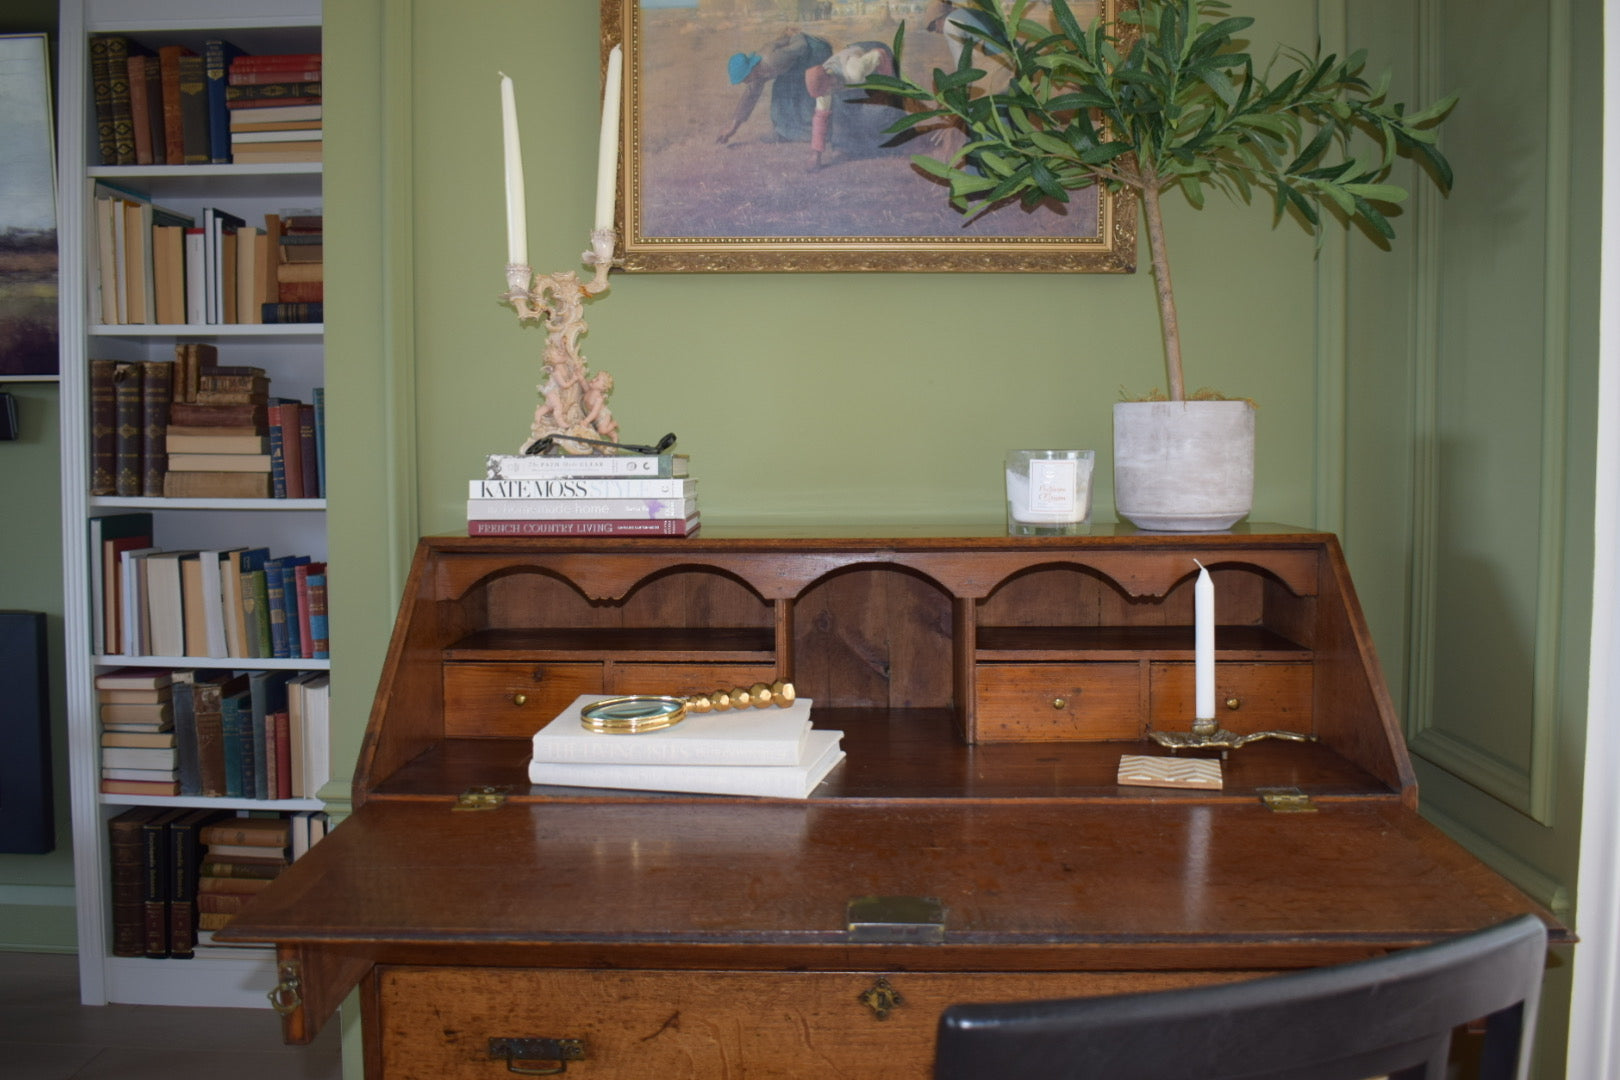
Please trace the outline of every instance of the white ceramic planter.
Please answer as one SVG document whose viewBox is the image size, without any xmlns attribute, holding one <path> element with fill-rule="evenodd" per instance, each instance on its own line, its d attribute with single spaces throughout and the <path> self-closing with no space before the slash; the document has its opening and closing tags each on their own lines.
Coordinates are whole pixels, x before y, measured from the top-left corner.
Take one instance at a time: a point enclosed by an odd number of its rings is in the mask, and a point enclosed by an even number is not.
<svg viewBox="0 0 1620 1080">
<path fill-rule="evenodd" d="M 1249 514 L 1253 502 L 1255 410 L 1247 401 L 1123 402 L 1114 404 L 1114 478 L 1116 510 L 1120 517 L 1143 529 L 1163 531 L 1215 531 L 1228 528 Z"/>
</svg>

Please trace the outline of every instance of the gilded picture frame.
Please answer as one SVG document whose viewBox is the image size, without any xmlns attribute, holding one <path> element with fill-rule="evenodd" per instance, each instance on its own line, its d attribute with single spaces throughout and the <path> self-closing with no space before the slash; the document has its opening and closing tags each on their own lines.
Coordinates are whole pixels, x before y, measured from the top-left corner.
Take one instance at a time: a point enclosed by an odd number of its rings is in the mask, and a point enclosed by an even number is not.
<svg viewBox="0 0 1620 1080">
<path fill-rule="evenodd" d="M 1069 205 L 1048 202 L 1030 211 L 1012 202 L 971 222 L 948 204 L 946 188 L 911 162 L 914 153 L 950 154 L 948 136 L 927 132 L 898 137 L 883 134 L 903 103 L 874 101 L 866 92 L 844 89 L 869 67 L 893 64 L 892 44 L 899 21 L 907 23 L 901 63 L 914 80 L 954 63 L 941 0 L 601 0 L 602 57 L 617 43 L 624 47 L 623 103 L 616 225 L 623 269 L 634 272 L 1133 272 L 1136 260 L 1136 200 L 1094 188 L 1072 193 Z M 1069 0 L 1078 17 L 1113 20 L 1121 0 Z"/>
</svg>

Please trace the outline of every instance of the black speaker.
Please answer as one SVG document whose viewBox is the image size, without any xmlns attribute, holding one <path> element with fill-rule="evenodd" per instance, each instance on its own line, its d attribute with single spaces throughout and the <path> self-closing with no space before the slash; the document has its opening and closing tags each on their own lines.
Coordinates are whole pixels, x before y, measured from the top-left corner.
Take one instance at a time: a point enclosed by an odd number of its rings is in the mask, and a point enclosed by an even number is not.
<svg viewBox="0 0 1620 1080">
<path fill-rule="evenodd" d="M 43 854 L 54 849 L 54 822 L 52 794 L 49 691 L 46 646 L 46 618 L 43 612 L 0 611 L 0 746 L 5 748 L 0 754 L 0 853 Z"/>
</svg>

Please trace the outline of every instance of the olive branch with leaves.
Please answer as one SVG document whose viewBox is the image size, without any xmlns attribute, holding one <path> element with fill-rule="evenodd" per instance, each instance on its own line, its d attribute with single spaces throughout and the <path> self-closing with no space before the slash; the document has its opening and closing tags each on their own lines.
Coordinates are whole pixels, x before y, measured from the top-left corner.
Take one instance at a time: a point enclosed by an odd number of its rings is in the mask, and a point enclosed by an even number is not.
<svg viewBox="0 0 1620 1080">
<path fill-rule="evenodd" d="M 1384 208 L 1402 202 L 1409 193 L 1387 179 L 1398 157 L 1410 156 L 1443 191 L 1452 185 L 1451 167 L 1437 145 L 1435 129 L 1457 102 L 1453 95 L 1415 113 L 1388 98 L 1389 77 L 1367 82 L 1364 50 L 1341 59 L 1284 48 L 1262 74 L 1236 36 L 1254 24 L 1219 0 L 1127 0 L 1113 27 L 1080 24 L 1066 0 L 1050 0 L 1051 22 L 1030 17 L 1031 0 L 956 0 L 970 17 L 957 21 L 967 40 L 955 70 L 934 69 L 930 89 L 898 76 L 872 75 L 865 85 L 921 104 L 888 130 L 895 134 L 942 123 L 962 128 L 968 140 L 948 161 L 917 154 L 914 164 L 948 184 L 950 203 L 972 219 L 1015 198 L 1030 209 L 1046 200 L 1067 203 L 1071 192 L 1099 185 L 1112 192 L 1131 192 L 1140 202 L 1151 251 L 1171 400 L 1184 400 L 1180 336 L 1163 225 L 1161 195 L 1175 187 L 1198 209 L 1211 188 L 1248 203 L 1257 189 L 1271 193 L 1277 219 L 1293 212 L 1320 235 L 1325 211 L 1343 224 L 1355 223 L 1386 241 L 1395 234 Z M 904 44 L 904 22 L 892 44 L 898 72 Z"/>
</svg>

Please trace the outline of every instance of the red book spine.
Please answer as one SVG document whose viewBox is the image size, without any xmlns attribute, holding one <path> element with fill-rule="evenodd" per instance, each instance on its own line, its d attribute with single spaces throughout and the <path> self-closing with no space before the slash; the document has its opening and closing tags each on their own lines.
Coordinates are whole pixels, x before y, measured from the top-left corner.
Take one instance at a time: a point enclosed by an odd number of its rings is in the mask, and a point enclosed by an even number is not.
<svg viewBox="0 0 1620 1080">
<path fill-rule="evenodd" d="M 672 536 L 688 536 L 697 534 L 700 522 L 695 517 L 691 519 L 639 520 L 578 519 L 574 520 L 468 520 L 468 536 L 529 536 L 542 535 L 575 536 L 663 535 Z"/>
</svg>

